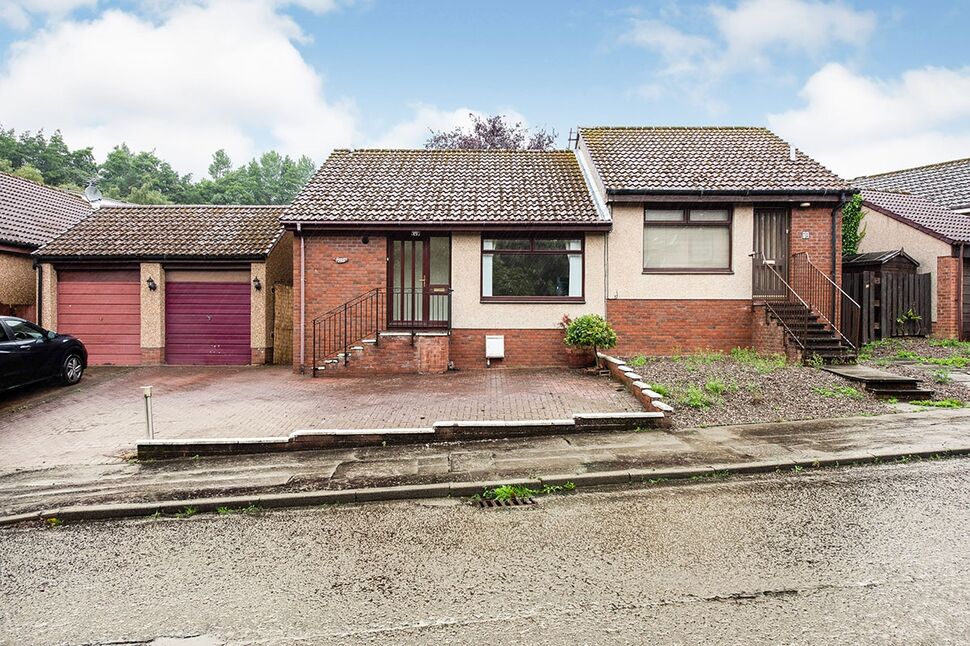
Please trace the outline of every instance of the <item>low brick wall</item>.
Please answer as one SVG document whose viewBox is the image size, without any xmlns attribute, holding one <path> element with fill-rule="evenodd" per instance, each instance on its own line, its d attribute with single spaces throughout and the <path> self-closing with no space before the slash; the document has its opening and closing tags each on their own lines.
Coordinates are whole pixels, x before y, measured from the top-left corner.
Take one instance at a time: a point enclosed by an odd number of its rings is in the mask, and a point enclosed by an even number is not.
<svg viewBox="0 0 970 646">
<path fill-rule="evenodd" d="M 362 343 L 353 347 L 349 363 L 345 366 L 339 358 L 337 363 L 327 363 L 324 370 L 318 372 L 318 376 L 329 377 L 351 376 L 355 377 L 379 374 L 439 374 L 447 371 L 449 362 L 449 336 L 441 333 L 424 333 L 416 335 L 413 339 L 409 333 L 382 333 L 378 345 L 371 343 Z"/>
<path fill-rule="evenodd" d="M 715 299 L 695 300 L 669 299 L 609 299 L 607 303 L 607 318 L 617 333 L 618 341 L 616 352 L 622 354 L 668 355 L 705 350 L 729 351 L 736 347 L 747 347 L 751 345 L 751 327 L 752 313 L 750 300 L 719 300 Z"/>
<path fill-rule="evenodd" d="M 624 385 L 635 398 L 639 401 L 646 411 L 657 412 L 661 414 L 672 413 L 674 409 L 668 404 L 662 401 L 662 396 L 650 389 L 650 385 L 642 381 L 642 377 L 628 366 L 624 364 L 622 360 L 612 356 L 599 353 L 598 357 L 603 365 L 609 370 L 612 378 Z M 668 420 L 664 419 L 662 426 L 669 426 Z"/>
</svg>

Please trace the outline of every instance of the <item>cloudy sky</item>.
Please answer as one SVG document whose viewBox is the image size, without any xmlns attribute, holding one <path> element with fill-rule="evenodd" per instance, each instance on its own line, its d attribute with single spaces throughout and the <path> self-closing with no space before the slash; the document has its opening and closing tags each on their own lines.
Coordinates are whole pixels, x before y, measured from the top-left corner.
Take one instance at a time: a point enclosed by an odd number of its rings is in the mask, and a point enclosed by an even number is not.
<svg viewBox="0 0 970 646">
<path fill-rule="evenodd" d="M 183 172 L 204 173 L 214 149 L 225 148 L 237 163 L 270 148 L 322 160 L 333 147 L 420 146 L 429 131 L 462 123 L 470 112 L 510 114 L 528 124 L 555 128 L 564 147 L 569 129 L 578 125 L 766 125 L 846 177 L 970 156 L 970 2 L 825 0 L 722 0 L 685 2 L 377 0 L 150 0 L 143 2 L 92 0 L 0 0 L 0 124 L 7 128 L 61 130 L 72 147 L 92 145 L 99 159 L 117 143 L 155 151 Z"/>
</svg>

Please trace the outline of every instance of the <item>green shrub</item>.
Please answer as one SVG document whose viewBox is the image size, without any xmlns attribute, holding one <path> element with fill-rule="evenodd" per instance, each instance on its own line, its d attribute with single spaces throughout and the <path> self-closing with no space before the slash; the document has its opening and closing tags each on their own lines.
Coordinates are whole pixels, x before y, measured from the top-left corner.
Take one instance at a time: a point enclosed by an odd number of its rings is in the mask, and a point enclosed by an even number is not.
<svg viewBox="0 0 970 646">
<path fill-rule="evenodd" d="M 672 389 L 664 385 L 660 384 L 651 384 L 650 389 L 664 397 L 669 397 L 672 393 Z"/>
<path fill-rule="evenodd" d="M 947 408 L 962 408 L 964 404 L 961 400 L 949 398 L 951 399 L 937 400 L 921 400 L 911 401 L 910 403 L 914 405 L 924 407 Z"/>
<path fill-rule="evenodd" d="M 731 356 L 737 363 L 751 367 L 761 374 L 768 374 L 782 368 L 786 367 L 787 361 L 784 355 L 780 354 L 761 354 L 749 348 L 736 347 L 731 352 Z"/>
<path fill-rule="evenodd" d="M 716 397 L 720 397 L 729 392 L 736 392 L 739 387 L 735 384 L 727 384 L 717 379 L 711 379 L 705 384 L 704 388 L 707 392 Z"/>
<path fill-rule="evenodd" d="M 633 367 L 643 367 L 647 361 L 645 356 L 641 355 L 637 355 L 630 359 L 627 364 Z"/>
<path fill-rule="evenodd" d="M 592 348 L 594 352 L 600 349 L 609 349 L 615 347 L 617 340 L 616 333 L 604 318 L 595 314 L 586 314 L 570 321 L 566 328 L 564 342 L 571 347 L 581 347 Z"/>
<path fill-rule="evenodd" d="M 695 385 L 691 385 L 679 399 L 679 403 L 690 408 L 701 409 L 708 408 L 716 402 L 705 393 L 705 392 Z"/>
</svg>

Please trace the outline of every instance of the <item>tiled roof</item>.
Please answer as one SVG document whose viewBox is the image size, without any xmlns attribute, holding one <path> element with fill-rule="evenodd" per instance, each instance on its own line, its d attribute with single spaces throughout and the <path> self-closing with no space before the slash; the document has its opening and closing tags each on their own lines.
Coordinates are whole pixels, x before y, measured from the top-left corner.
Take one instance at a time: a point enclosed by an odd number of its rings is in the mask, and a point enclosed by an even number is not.
<svg viewBox="0 0 970 646">
<path fill-rule="evenodd" d="M 875 175 L 859 177 L 853 180 L 853 184 L 861 188 L 889 191 L 898 191 L 920 195 L 950 209 L 970 209 L 970 158 L 968 158 Z"/>
<path fill-rule="evenodd" d="M 151 205 L 132 205 L 119 207 L 104 206 L 87 219 L 35 252 L 44 257 L 74 257 L 209 258 L 254 257 L 268 254 L 282 234 L 279 218 L 283 211 L 283 206 Z"/>
<path fill-rule="evenodd" d="M 581 127 L 579 132 L 607 191 L 645 193 L 696 192 L 838 192 L 850 189 L 850 184 L 802 152 L 797 150 L 795 161 L 790 161 L 790 145 L 767 129 L 758 127 Z"/>
<path fill-rule="evenodd" d="M 63 190 L 38 184 L 32 181 L 0 172 L 0 243 L 31 247 L 42 245 L 91 214 L 91 207 L 83 198 Z"/>
<path fill-rule="evenodd" d="M 957 213 L 921 196 L 895 192 L 880 191 L 864 189 L 862 193 L 864 201 L 878 210 L 887 211 L 905 220 L 912 222 L 918 227 L 951 241 L 962 242 L 970 242 L 970 215 Z"/>
<path fill-rule="evenodd" d="M 569 151 L 491 150 L 335 150 L 295 199 L 283 218 L 290 222 L 383 224 L 420 222 L 446 224 L 581 224 L 606 222 L 594 206 L 575 154 Z"/>
</svg>

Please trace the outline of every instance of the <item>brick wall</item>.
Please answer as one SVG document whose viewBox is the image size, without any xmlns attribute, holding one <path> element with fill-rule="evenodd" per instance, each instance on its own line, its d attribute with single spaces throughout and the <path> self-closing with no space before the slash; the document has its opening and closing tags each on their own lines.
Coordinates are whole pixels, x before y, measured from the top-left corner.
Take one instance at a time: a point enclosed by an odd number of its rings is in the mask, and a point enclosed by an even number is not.
<svg viewBox="0 0 970 646">
<path fill-rule="evenodd" d="M 752 306 L 750 300 L 693 300 L 661 299 L 653 300 L 609 299 L 607 303 L 607 318 L 618 334 L 618 344 L 615 352 L 619 354 L 672 355 L 677 353 L 704 350 L 717 350 L 728 351 L 736 347 L 747 347 L 751 345 Z"/>
<path fill-rule="evenodd" d="M 942 256 L 937 258 L 937 320 L 934 326 L 934 336 L 942 338 L 959 338 L 960 321 L 959 310 L 959 282 L 960 258 Z"/>
<path fill-rule="evenodd" d="M 789 363 L 800 363 L 803 359 L 801 350 L 788 336 L 784 329 L 778 322 L 771 318 L 764 306 L 755 306 L 752 317 L 751 347 L 760 353 L 785 355 Z"/>
<path fill-rule="evenodd" d="M 370 236 L 367 244 L 363 243 L 361 236 L 319 235 L 305 235 L 305 278 L 306 364 L 312 360 L 312 319 L 372 289 L 386 287 L 386 271 L 387 245 L 385 237 Z M 301 251 L 300 238 L 295 238 L 293 246 L 293 272 L 294 370 L 299 372 L 301 335 L 300 324 L 300 255 Z M 337 263 L 337 258 L 346 258 L 347 262 Z"/>
<path fill-rule="evenodd" d="M 485 335 L 505 335 L 505 359 L 491 361 L 491 368 L 552 367 L 569 366 L 566 347 L 563 342 L 563 331 L 556 329 L 454 329 L 451 338 L 450 357 L 456 368 L 465 370 L 486 368 L 485 351 Z"/>
<path fill-rule="evenodd" d="M 804 252 L 808 254 L 813 264 L 826 274 L 833 278 L 836 283 L 841 283 L 841 218 L 836 218 L 836 270 L 833 277 L 831 270 L 831 236 L 832 205 L 804 208 L 794 207 L 791 211 L 791 227 L 790 238 L 791 254 Z M 809 232 L 809 239 L 803 239 L 802 235 L 805 231 Z"/>
<path fill-rule="evenodd" d="M 449 359 L 449 337 L 445 335 L 419 335 L 415 337 L 413 345 L 410 334 L 386 334 L 380 336 L 380 346 L 365 344 L 362 350 L 352 351 L 349 365 L 337 364 L 327 364 L 327 368 L 318 374 L 322 376 L 361 376 L 385 374 L 420 374 L 443 373 L 447 371 Z"/>
</svg>

